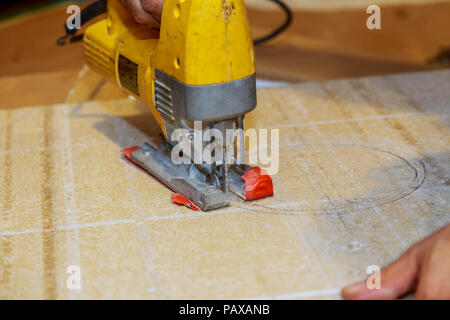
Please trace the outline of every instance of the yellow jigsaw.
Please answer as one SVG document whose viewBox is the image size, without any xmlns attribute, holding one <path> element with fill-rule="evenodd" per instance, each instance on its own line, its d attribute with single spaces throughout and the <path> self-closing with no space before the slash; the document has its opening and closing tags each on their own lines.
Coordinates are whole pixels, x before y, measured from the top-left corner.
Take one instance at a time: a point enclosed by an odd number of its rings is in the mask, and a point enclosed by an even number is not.
<svg viewBox="0 0 450 320">
<path fill-rule="evenodd" d="M 245 200 L 253 200 L 273 195 L 272 179 L 257 167 L 250 167 L 244 164 L 245 146 L 243 117 L 257 106 L 254 45 L 251 35 L 245 6 L 242 0 L 165 0 L 160 30 L 156 30 L 136 22 L 118 0 L 98 0 L 81 12 L 81 24 L 95 16 L 106 12 L 106 18 L 88 27 L 83 38 L 85 60 L 91 68 L 119 86 L 122 90 L 149 106 L 154 117 L 161 128 L 164 139 L 159 148 L 148 145 L 122 150 L 128 159 L 149 173 L 175 192 L 172 198 L 175 202 L 195 209 L 210 210 L 229 205 L 231 197 L 237 196 Z M 59 40 L 59 45 L 74 41 L 76 30 L 70 30 L 66 25 L 66 35 Z M 203 159 L 204 150 L 209 150 L 210 161 Z M 173 157 L 186 160 L 180 163 Z M 287 27 L 283 25 L 276 33 Z"/>
</svg>

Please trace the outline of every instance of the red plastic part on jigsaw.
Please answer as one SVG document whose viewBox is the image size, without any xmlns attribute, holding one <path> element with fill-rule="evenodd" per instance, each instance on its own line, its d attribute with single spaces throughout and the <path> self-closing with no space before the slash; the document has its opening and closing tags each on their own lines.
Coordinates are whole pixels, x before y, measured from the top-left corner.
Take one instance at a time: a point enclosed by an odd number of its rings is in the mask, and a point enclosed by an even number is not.
<svg viewBox="0 0 450 320">
<path fill-rule="evenodd" d="M 171 197 L 172 202 L 179 205 L 182 205 L 195 211 L 200 211 L 200 208 L 191 201 L 186 198 L 183 196 L 177 193 L 173 193 Z"/>
<path fill-rule="evenodd" d="M 250 201 L 265 198 L 273 195 L 273 185 L 271 177 L 262 169 L 258 167 L 249 167 L 241 178 L 245 181 L 245 191 L 246 201 Z M 190 200 L 178 193 L 173 193 L 171 197 L 172 202 L 176 204 L 185 206 L 196 211 L 200 211 L 200 208 Z M 147 170 L 143 168 L 132 159 L 131 154 L 140 147 L 131 147 L 121 151 L 128 160 L 149 174 L 162 183 L 171 190 L 174 191 L 171 187 L 153 175 Z"/>
<path fill-rule="evenodd" d="M 271 177 L 262 169 L 258 167 L 249 167 L 245 173 L 242 178 L 245 182 L 246 201 L 250 201 L 260 199 L 271 196 L 273 196 L 273 185 Z"/>
<path fill-rule="evenodd" d="M 127 159 L 128 160 L 134 163 L 135 165 L 136 163 L 132 160 L 131 155 L 134 151 L 138 150 L 140 148 L 137 146 L 133 147 L 132 147 L 125 149 L 122 150 L 121 153 L 124 154 Z"/>
</svg>

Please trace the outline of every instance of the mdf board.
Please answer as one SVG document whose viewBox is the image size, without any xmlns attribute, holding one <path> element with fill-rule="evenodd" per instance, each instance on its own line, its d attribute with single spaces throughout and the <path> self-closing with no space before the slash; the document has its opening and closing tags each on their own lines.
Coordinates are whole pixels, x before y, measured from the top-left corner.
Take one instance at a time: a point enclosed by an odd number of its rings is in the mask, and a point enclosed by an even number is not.
<svg viewBox="0 0 450 320">
<path fill-rule="evenodd" d="M 366 268 L 371 265 L 383 266 L 396 258 L 411 245 L 449 222 L 449 146 L 450 70 L 435 72 L 298 84 L 284 87 L 259 89 L 259 107 L 246 117 L 246 128 L 279 129 L 279 172 L 273 176 L 275 197 L 253 202 L 235 201 L 231 207 L 209 212 L 196 212 L 170 203 L 171 192 L 154 179 L 121 158 L 120 149 L 146 142 L 157 143 L 159 131 L 147 108 L 129 98 L 114 100 L 44 106 L 0 111 L 0 298 L 75 299 L 137 298 L 141 299 L 242 298 L 338 298 L 340 288 L 367 275 Z M 68 267 L 74 265 L 81 269 L 81 290 L 71 290 L 67 287 Z"/>
</svg>

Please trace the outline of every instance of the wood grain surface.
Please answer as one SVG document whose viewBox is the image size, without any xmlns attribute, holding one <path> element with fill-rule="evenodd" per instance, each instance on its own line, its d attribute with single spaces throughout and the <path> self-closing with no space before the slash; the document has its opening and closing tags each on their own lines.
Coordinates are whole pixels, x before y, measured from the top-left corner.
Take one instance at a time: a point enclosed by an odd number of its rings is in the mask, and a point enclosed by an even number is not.
<svg viewBox="0 0 450 320">
<path fill-rule="evenodd" d="M 396 258 L 413 243 L 450 222 L 449 205 L 449 146 L 450 70 L 308 83 L 258 90 L 259 106 L 246 119 L 246 128 L 280 129 L 280 171 L 273 176 L 275 197 L 248 203 L 235 201 L 232 207 L 206 213 L 197 213 L 170 203 L 170 190 L 121 158 L 120 149 L 148 141 L 156 143 L 159 131 L 147 108 L 131 99 L 117 97 L 110 100 L 101 79 L 90 78 L 91 84 L 87 86 L 79 82 L 90 74 L 82 74 L 68 98 L 72 103 L 0 110 L 0 240 L 0 298 L 74 299 L 125 298 L 210 298 L 281 298 L 304 299 L 337 298 L 341 286 L 365 277 L 368 265 L 384 265 Z M 69 290 L 66 285 L 67 268 L 72 265 L 80 266 L 82 274 L 82 290 Z"/>
</svg>

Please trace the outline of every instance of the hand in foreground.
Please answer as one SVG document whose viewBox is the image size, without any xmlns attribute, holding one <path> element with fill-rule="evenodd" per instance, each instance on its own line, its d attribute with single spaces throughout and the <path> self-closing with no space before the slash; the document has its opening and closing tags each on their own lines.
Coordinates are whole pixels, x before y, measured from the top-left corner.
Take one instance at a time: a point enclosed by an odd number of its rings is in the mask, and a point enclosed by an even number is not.
<svg viewBox="0 0 450 320">
<path fill-rule="evenodd" d="M 120 0 L 121 2 L 131 13 L 136 22 L 149 25 L 151 27 L 159 28 L 162 14 L 163 4 L 163 0 Z"/>
<path fill-rule="evenodd" d="M 450 224 L 412 247 L 397 260 L 381 270 L 381 289 L 367 289 L 366 281 L 354 284 L 343 289 L 341 294 L 344 299 L 393 299 L 398 298 L 408 293 L 415 292 L 415 299 L 450 299 Z"/>
</svg>

